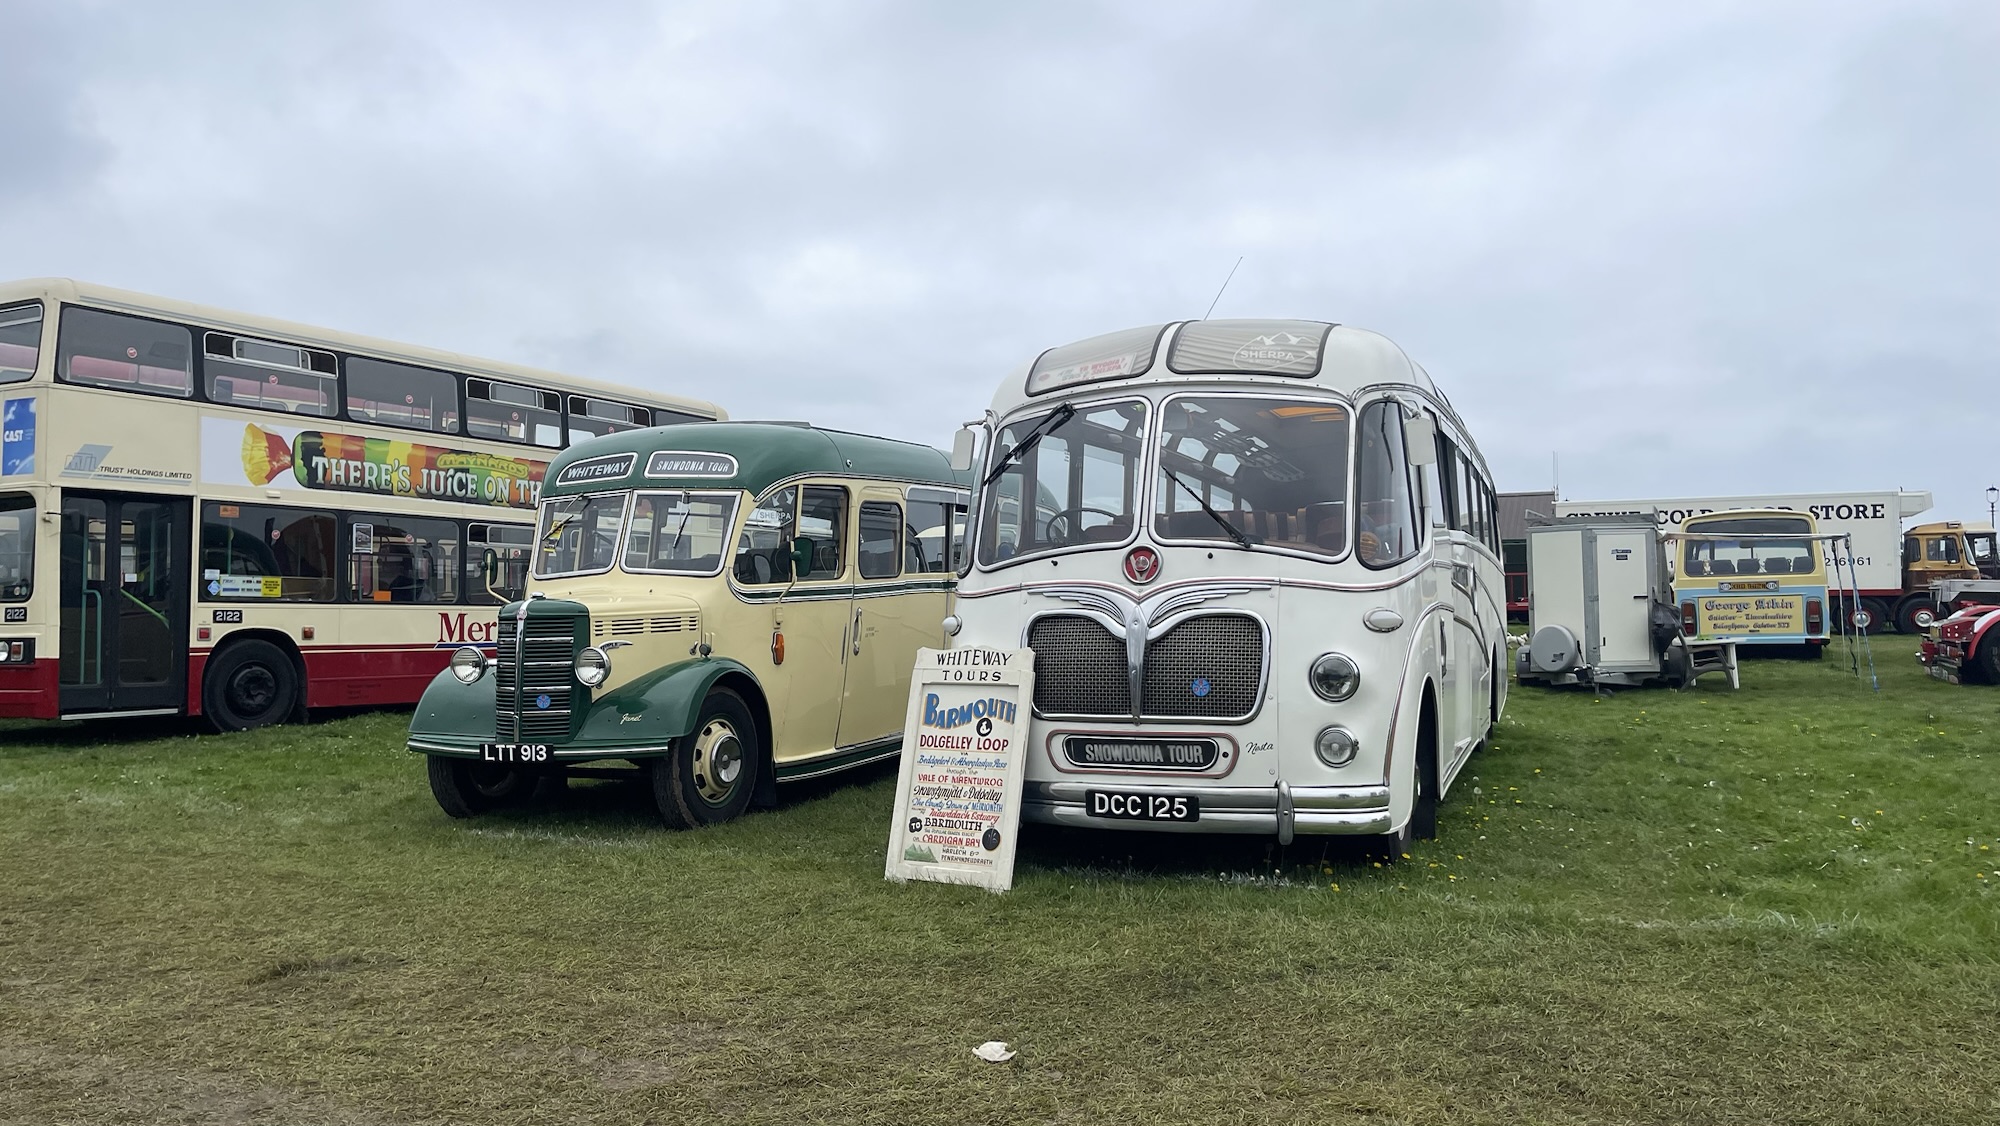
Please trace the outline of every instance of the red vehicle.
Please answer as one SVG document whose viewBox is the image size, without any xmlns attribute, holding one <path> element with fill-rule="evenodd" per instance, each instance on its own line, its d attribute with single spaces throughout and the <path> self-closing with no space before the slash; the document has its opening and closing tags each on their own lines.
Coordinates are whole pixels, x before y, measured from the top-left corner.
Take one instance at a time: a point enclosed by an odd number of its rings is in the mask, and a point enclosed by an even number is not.
<svg viewBox="0 0 2000 1126">
<path fill-rule="evenodd" d="M 1921 644 L 1919 659 L 1933 676 L 1952 683 L 1983 682 L 2000 686 L 2000 605 L 1979 604 L 1959 607 L 1955 612 L 1934 624 Z"/>
</svg>

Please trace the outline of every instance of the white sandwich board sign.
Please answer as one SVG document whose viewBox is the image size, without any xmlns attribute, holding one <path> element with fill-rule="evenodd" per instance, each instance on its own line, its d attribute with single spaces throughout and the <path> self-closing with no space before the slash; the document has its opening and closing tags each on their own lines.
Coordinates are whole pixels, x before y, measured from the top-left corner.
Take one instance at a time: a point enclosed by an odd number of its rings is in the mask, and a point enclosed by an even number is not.
<svg viewBox="0 0 2000 1126">
<path fill-rule="evenodd" d="M 951 650 L 920 649 L 914 671 L 884 877 L 895 881 L 924 880 L 982 886 L 997 893 L 1011 889 L 1033 686 L 1033 651 L 968 648 Z"/>
</svg>

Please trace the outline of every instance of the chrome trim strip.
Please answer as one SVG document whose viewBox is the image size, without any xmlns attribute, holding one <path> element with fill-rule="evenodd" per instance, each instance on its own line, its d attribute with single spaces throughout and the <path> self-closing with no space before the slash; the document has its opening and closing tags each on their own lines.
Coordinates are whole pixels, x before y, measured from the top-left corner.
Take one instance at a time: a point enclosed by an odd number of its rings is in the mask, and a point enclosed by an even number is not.
<svg viewBox="0 0 2000 1126">
<path fill-rule="evenodd" d="M 173 707 L 164 708 L 87 712 L 65 713 L 59 715 L 60 720 L 105 718 L 122 718 L 181 714 L 181 709 Z"/>
<path fill-rule="evenodd" d="M 1341 583 L 1273 576 L 1212 577 L 1179 581 L 1152 592 L 1152 597 L 1159 597 L 1169 591 L 1182 588 L 1233 582 L 1254 583 L 1266 587 L 1310 589 L 1340 592 L 1377 592 L 1391 590 L 1421 578 L 1429 564 L 1421 554 L 1404 563 L 1409 572 L 1380 582 L 1364 583 Z M 1127 588 L 1110 582 L 1084 579 L 1080 580 L 1029 580 L 1001 587 L 968 590 L 962 582 L 955 592 L 959 598 L 972 599 L 1023 592 L 1040 593 L 1041 589 L 1051 587 L 1079 591 L 1089 588 L 1123 594 Z M 1423 566 L 1414 565 L 1424 559 Z"/>
</svg>

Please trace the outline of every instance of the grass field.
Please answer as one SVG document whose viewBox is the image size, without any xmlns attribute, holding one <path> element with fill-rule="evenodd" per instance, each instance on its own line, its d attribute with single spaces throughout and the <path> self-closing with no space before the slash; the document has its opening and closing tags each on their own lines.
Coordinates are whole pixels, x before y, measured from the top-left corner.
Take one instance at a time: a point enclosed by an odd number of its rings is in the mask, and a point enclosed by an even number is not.
<svg viewBox="0 0 2000 1126">
<path fill-rule="evenodd" d="M 236 737 L 154 736 L 144 728 L 0 728 L 0 1121 L 27 1123 L 1075 1122 L 1576 1123 L 1996 1123 L 2000 1111 L 2000 690 L 1929 683 L 1894 637 L 1878 638 L 1883 690 L 1875 696 L 1834 661 L 1749 663 L 1743 687 L 1593 696 L 1518 689 L 1498 737 L 1447 801 L 1442 836 L 1388 869 L 1306 842 L 1281 853 L 1264 843 L 1027 831 L 1013 894 L 882 881 L 892 776 L 882 774 L 789 795 L 784 809 L 697 834 L 656 829 L 639 795 L 615 784 L 580 784 L 545 806 L 464 823 L 438 811 L 393 713 Z M 1011 1040 L 1022 1054 L 1005 1066 L 976 1061 L 972 1046 Z"/>
</svg>

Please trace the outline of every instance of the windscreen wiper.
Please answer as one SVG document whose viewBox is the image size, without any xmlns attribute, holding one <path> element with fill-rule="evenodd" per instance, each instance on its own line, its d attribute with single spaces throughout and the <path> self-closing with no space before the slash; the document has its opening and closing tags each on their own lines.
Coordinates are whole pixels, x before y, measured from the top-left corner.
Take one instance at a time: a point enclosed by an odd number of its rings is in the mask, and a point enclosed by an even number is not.
<svg viewBox="0 0 2000 1126">
<path fill-rule="evenodd" d="M 1162 465 L 1160 470 L 1197 502 L 1203 512 L 1213 519 L 1228 535 L 1241 549 L 1249 550 L 1253 547 L 1250 539 L 1232 523 L 1211 507 L 1207 501 L 1171 470 Z"/>
<path fill-rule="evenodd" d="M 1075 407 L 1066 403 L 1059 407 L 1025 436 L 1022 441 L 1004 454 L 980 484 L 983 489 L 1016 464 L 1046 436 L 1067 423 L 1076 414 Z"/>
</svg>

